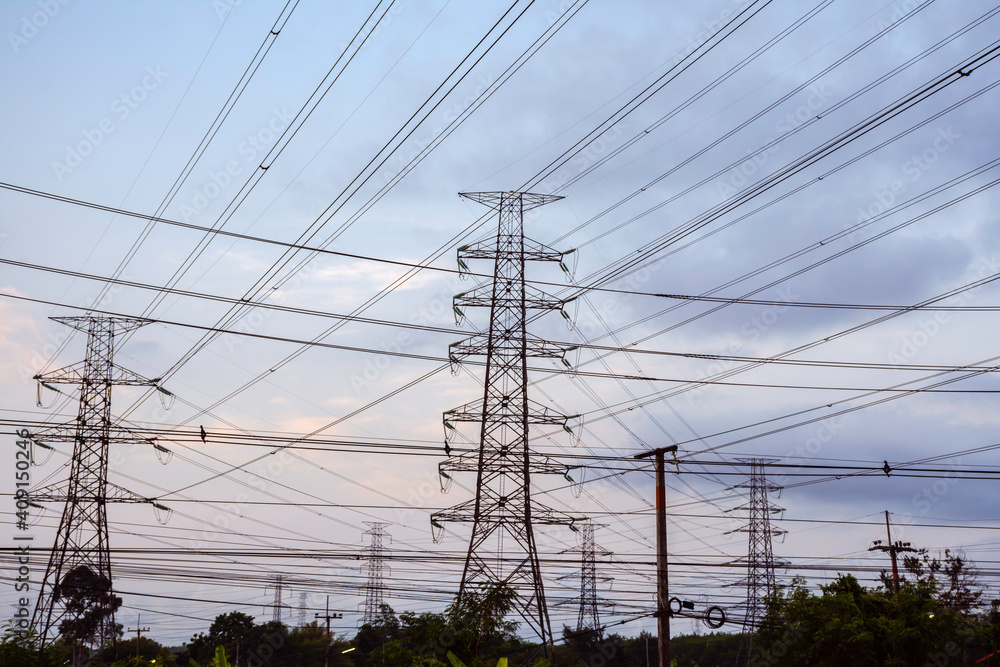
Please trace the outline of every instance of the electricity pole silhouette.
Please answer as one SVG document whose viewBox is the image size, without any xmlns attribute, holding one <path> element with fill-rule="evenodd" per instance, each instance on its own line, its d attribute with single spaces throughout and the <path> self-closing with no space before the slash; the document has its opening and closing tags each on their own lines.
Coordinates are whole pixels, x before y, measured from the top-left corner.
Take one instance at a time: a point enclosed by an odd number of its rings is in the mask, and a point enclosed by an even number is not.
<svg viewBox="0 0 1000 667">
<path fill-rule="evenodd" d="M 766 599 L 775 589 L 775 561 L 772 550 L 772 537 L 786 533 L 781 529 L 771 527 L 770 514 L 781 512 L 782 508 L 768 502 L 768 494 L 781 488 L 766 481 L 765 465 L 777 459 L 751 458 L 738 460 L 751 466 L 751 473 L 749 481 L 735 486 L 735 488 L 747 488 L 750 492 L 749 502 L 735 509 L 749 512 L 749 522 L 735 531 L 748 533 L 748 557 L 736 560 L 747 565 L 747 593 L 746 612 L 737 655 L 737 665 L 750 665 L 753 659 L 753 638 L 759 619 L 764 615 Z"/>
<path fill-rule="evenodd" d="M 114 620 L 115 600 L 113 593 L 106 510 L 108 502 L 149 503 L 161 509 L 166 508 L 107 481 L 109 449 L 111 443 L 152 443 L 149 439 L 133 434 L 111 421 L 112 390 L 114 386 L 157 386 L 158 380 L 150 380 L 113 363 L 116 337 L 148 324 L 149 320 L 103 317 L 57 317 L 51 319 L 88 334 L 86 356 L 84 362 L 34 377 L 43 384 L 80 384 L 79 415 L 74 422 L 39 429 L 30 436 L 34 442 L 74 442 L 68 483 L 43 487 L 30 493 L 32 500 L 40 502 L 64 502 L 65 506 L 47 568 L 40 587 L 32 624 L 38 631 L 41 644 L 46 645 L 53 639 L 67 613 L 62 594 L 62 583 L 65 576 L 84 568 L 109 587 L 98 597 L 97 614 L 99 621 L 95 637 L 103 644 L 117 639 L 119 629 Z"/>
<path fill-rule="evenodd" d="M 326 614 L 322 615 L 318 613 L 314 614 L 316 618 L 325 620 L 326 627 L 325 634 L 325 648 L 324 667 L 329 667 L 329 652 L 331 640 L 330 633 L 330 621 L 333 619 L 341 619 L 344 615 L 341 613 L 336 613 L 331 615 L 329 609 L 329 596 L 326 597 Z"/>
<path fill-rule="evenodd" d="M 489 308 L 490 316 L 489 331 L 450 345 L 449 358 L 456 364 L 467 355 L 486 356 L 486 371 L 483 399 L 444 412 L 446 454 L 451 452 L 448 442 L 459 422 L 480 423 L 479 451 L 449 457 L 438 467 L 443 478 L 449 479 L 453 472 L 476 472 L 476 498 L 431 516 L 436 540 L 443 530 L 442 522 L 465 522 L 473 525 L 459 591 L 459 602 L 479 584 L 509 585 L 517 594 L 515 609 L 539 638 L 546 654 L 550 653 L 553 641 L 536 544 L 535 525 L 569 525 L 574 520 L 546 507 L 531 497 L 530 482 L 532 474 L 566 474 L 566 467 L 532 452 L 529 446 L 529 425 L 556 425 L 567 429 L 568 418 L 528 400 L 527 357 L 564 358 L 566 349 L 531 335 L 525 330 L 528 310 L 561 310 L 565 303 L 525 283 L 525 264 L 529 261 L 563 262 L 564 254 L 523 237 L 523 213 L 562 198 L 559 196 L 512 192 L 459 193 L 463 197 L 485 205 L 498 212 L 498 230 L 495 238 L 458 248 L 459 268 L 466 269 L 468 260 L 490 260 L 495 264 L 492 278 L 454 297 L 455 314 L 463 318 L 465 308 Z"/>
<path fill-rule="evenodd" d="M 885 513 L 887 536 L 887 541 L 884 545 L 880 539 L 873 542 L 873 546 L 868 549 L 870 551 L 882 551 L 890 554 L 891 559 L 893 582 L 893 592 L 898 594 L 900 582 L 897 561 L 897 554 L 900 553 L 912 552 L 916 553 L 918 550 L 912 547 L 911 543 L 898 541 L 892 543 L 889 520 L 889 512 L 885 509 Z"/>
<path fill-rule="evenodd" d="M 365 588 L 366 596 L 364 605 L 363 624 L 374 624 L 380 616 L 381 607 L 384 602 L 384 588 L 383 575 L 386 568 L 384 561 L 386 554 L 382 539 L 386 537 L 392 538 L 383 530 L 389 523 L 367 521 L 363 522 L 371 528 L 363 534 L 370 536 L 370 545 L 364 549 L 364 555 L 367 561 L 365 566 L 369 572 Z"/>
<path fill-rule="evenodd" d="M 141 628 L 141 614 L 137 616 L 137 623 L 138 627 L 134 629 L 128 629 L 128 632 L 136 632 L 136 658 L 140 658 L 140 652 L 141 634 L 144 632 L 149 632 L 151 628 Z"/>
</svg>

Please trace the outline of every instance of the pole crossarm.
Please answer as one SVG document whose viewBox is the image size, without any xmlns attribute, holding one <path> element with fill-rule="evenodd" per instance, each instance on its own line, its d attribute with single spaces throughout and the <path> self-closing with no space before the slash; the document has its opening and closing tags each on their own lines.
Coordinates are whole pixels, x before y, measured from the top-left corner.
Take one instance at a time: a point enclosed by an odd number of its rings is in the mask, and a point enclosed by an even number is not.
<svg viewBox="0 0 1000 667">
<path fill-rule="evenodd" d="M 498 211 L 502 210 L 504 204 L 510 205 L 511 201 L 516 200 L 520 207 L 520 211 L 524 212 L 562 199 L 565 197 L 555 195 L 509 191 L 490 191 L 488 192 L 460 192 L 459 196 L 484 205 Z"/>
<path fill-rule="evenodd" d="M 532 310 L 561 310 L 566 302 L 539 289 L 526 285 L 520 287 L 509 284 L 502 284 L 498 290 L 493 283 L 485 283 L 476 286 L 469 290 L 456 294 L 453 298 L 453 307 L 458 315 L 464 316 L 463 308 L 492 308 L 495 304 L 499 305 L 519 307 Z"/>
<path fill-rule="evenodd" d="M 483 259 L 495 259 L 498 249 L 495 238 L 459 247 L 456 252 L 460 268 L 468 268 L 464 260 Z M 524 256 L 526 261 L 538 261 L 563 262 L 568 254 L 574 251 L 559 251 L 525 237 L 524 242 Z"/>
<path fill-rule="evenodd" d="M 523 521 L 522 508 L 512 508 L 509 500 L 505 497 L 490 493 L 487 499 L 482 501 L 478 512 L 481 521 L 488 521 L 497 525 L 510 527 L 510 534 L 517 536 L 520 525 Z M 538 503 L 532 502 L 531 521 L 536 525 L 567 526 L 574 530 L 586 520 L 584 516 L 574 515 L 549 508 Z M 438 510 L 431 515 L 431 521 L 439 524 L 449 522 L 471 522 L 476 513 L 475 500 L 470 500 L 444 510 Z"/>
<path fill-rule="evenodd" d="M 468 472 L 477 472 L 480 466 L 480 460 L 477 453 L 470 452 L 454 456 L 444 461 L 439 464 L 439 473 Z M 533 457 L 527 464 L 530 474 L 547 474 L 567 476 L 569 472 L 568 466 L 547 456 Z M 510 473 L 523 470 L 525 462 L 515 460 L 502 451 L 502 449 L 483 457 L 483 462 L 496 470 Z"/>
<path fill-rule="evenodd" d="M 102 502 L 115 503 L 160 505 L 156 499 L 141 496 L 125 488 L 109 482 L 106 485 L 106 491 L 103 496 L 89 495 L 71 495 L 68 490 L 68 485 L 63 482 L 38 488 L 31 491 L 30 499 L 35 502 L 54 502 L 61 503 L 84 502 Z"/>
<path fill-rule="evenodd" d="M 76 431 L 79 421 L 74 421 L 61 424 L 43 427 L 31 432 L 29 437 L 34 443 L 57 442 L 76 442 L 80 435 Z M 156 438 L 144 436 L 117 424 L 106 424 L 105 428 L 109 442 L 115 444 L 156 444 Z"/>
<path fill-rule="evenodd" d="M 489 350 L 489 336 L 485 334 L 476 334 L 460 341 L 453 343 L 449 346 L 449 360 L 453 362 L 460 362 L 462 357 L 471 356 L 486 356 Z M 571 351 L 576 346 L 565 346 L 550 342 L 529 334 L 523 342 L 525 355 L 534 358 L 547 358 L 564 359 L 567 352 Z"/>
<path fill-rule="evenodd" d="M 677 445 L 669 445 L 671 446 L 662 447 L 637 454 L 632 457 L 635 459 L 642 459 L 656 457 L 668 453 L 676 454 L 678 447 Z"/>
<path fill-rule="evenodd" d="M 36 375 L 32 378 L 46 384 L 81 384 L 88 380 L 86 362 L 84 361 L 59 369 Z M 160 378 L 150 379 L 116 364 L 111 364 L 109 374 L 104 380 L 114 385 L 133 386 L 158 386 Z"/>
<path fill-rule="evenodd" d="M 449 410 L 443 413 L 443 418 L 446 423 L 445 427 L 448 431 L 450 422 L 464 422 L 513 423 L 525 420 L 527 424 L 542 425 L 554 425 L 565 426 L 578 415 L 564 415 L 533 401 L 527 401 L 528 412 L 524 414 L 510 415 L 497 410 L 492 396 L 487 398 L 488 406 L 484 408 L 484 400 L 480 399 Z M 500 407 L 507 407 L 511 400 L 502 394 L 499 398 Z"/>
<path fill-rule="evenodd" d="M 899 592 L 900 580 L 897 559 L 898 553 L 918 552 L 917 548 L 913 548 L 910 542 L 898 541 L 892 542 L 889 518 L 889 511 L 885 509 L 885 514 L 887 537 L 887 541 L 875 540 L 868 551 L 881 551 L 890 555 L 892 567 L 893 585 L 894 594 Z"/>
</svg>

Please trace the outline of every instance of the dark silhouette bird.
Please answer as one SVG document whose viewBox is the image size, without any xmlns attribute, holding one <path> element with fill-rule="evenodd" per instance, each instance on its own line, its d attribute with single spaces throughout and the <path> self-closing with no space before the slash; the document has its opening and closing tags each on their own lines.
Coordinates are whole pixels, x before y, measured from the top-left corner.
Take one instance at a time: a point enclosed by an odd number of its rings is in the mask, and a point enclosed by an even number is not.
<svg viewBox="0 0 1000 667">
<path fill-rule="evenodd" d="M 887 477 L 891 476 L 890 475 L 891 470 L 892 470 L 887 461 L 884 460 L 883 470 Z"/>
<path fill-rule="evenodd" d="M 450 457 L 451 452 L 451 448 L 448 442 L 444 442 L 444 448 L 446 455 Z"/>
<path fill-rule="evenodd" d="M 200 426 L 200 436 L 203 442 L 206 442 L 207 435 L 206 431 L 203 426 Z"/>
</svg>

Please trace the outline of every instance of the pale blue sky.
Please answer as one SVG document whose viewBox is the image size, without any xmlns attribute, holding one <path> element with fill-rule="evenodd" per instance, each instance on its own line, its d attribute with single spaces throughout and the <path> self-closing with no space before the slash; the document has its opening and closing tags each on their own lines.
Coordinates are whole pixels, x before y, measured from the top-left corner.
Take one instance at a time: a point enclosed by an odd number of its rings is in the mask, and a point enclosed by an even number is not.
<svg viewBox="0 0 1000 667">
<path fill-rule="evenodd" d="M 749 3 L 589 2 L 479 108 L 477 101 L 572 3 L 518 2 L 503 24 L 526 11 L 457 85 L 451 73 L 509 7 L 502 2 L 398 2 L 318 104 L 306 104 L 375 4 L 302 0 L 186 180 L 173 186 L 283 9 L 280 2 L 98 2 L 39 0 L 1 5 L 0 183 L 107 206 L 287 242 L 323 223 L 309 243 L 352 254 L 454 269 L 456 239 L 486 211 L 456 192 L 530 187 L 566 196 L 529 218 L 527 234 L 561 249 L 578 248 L 577 278 L 583 283 L 764 177 L 800 159 L 883 108 L 955 69 L 996 40 L 998 18 L 991 17 L 918 60 L 912 60 L 996 7 L 994 2 L 947 0 L 896 3 L 775 1 L 617 124 L 600 125 Z M 995 170 L 964 176 L 996 159 L 997 61 L 990 62 L 659 253 L 649 269 L 607 284 L 628 291 L 737 297 L 757 289 L 762 300 L 910 306 L 1000 271 L 995 191 L 972 192 L 996 179 Z M 587 418 L 580 452 L 623 455 L 675 441 L 696 461 L 765 454 L 790 462 L 907 462 L 995 443 L 997 420 L 993 393 L 919 394 L 766 436 L 767 431 L 871 402 L 862 394 L 929 374 L 920 372 L 768 365 L 728 378 L 727 382 L 842 388 L 815 390 L 716 385 L 658 400 L 642 397 L 684 384 L 548 376 L 533 389 L 537 401 Z M 446 507 L 470 498 L 472 479 L 458 479 L 447 496 L 437 491 L 437 457 L 306 451 L 250 466 L 267 480 L 267 494 L 252 486 L 262 478 L 234 475 L 195 487 L 163 501 L 178 513 L 162 528 L 146 507 L 115 507 L 110 513 L 113 545 L 153 548 L 287 545 L 353 553 L 362 547 L 363 520 L 388 520 L 397 552 L 428 549 L 464 554 L 467 528 L 431 544 L 427 508 Z M 188 266 L 202 233 L 159 224 L 126 261 L 146 222 L 0 188 L 0 259 L 163 287 L 183 268 L 175 288 L 237 299 L 262 286 L 271 302 L 330 313 L 351 313 L 404 273 L 403 267 L 344 257 L 296 258 L 270 274 L 283 249 L 254 241 L 214 238 Z M 182 400 L 168 413 L 133 389 L 116 393 L 115 412 L 136 426 L 185 422 L 220 433 L 229 422 L 246 430 L 305 433 L 332 423 L 437 367 L 432 361 L 317 348 L 289 360 L 297 344 L 223 335 L 175 369 L 203 331 L 157 323 L 140 330 L 121 347 L 117 362 L 165 383 Z M 687 321 L 717 306 L 598 291 L 580 303 L 575 332 L 553 313 L 531 327 L 549 339 L 674 352 L 764 357 L 830 338 L 795 359 L 964 366 L 995 357 L 995 312 L 912 312 L 839 338 L 833 335 L 887 314 L 882 311 L 736 305 Z M 130 563 L 117 569 L 126 626 L 140 613 L 159 642 L 178 644 L 233 607 L 270 619 L 264 584 L 277 572 L 308 579 L 309 619 L 332 583 L 332 604 L 345 611 L 344 630 L 355 627 L 362 577 L 357 561 L 261 558 L 211 566 L 240 573 L 240 586 L 182 578 L 150 581 Z M 0 299 L 4 419 L 60 420 L 76 414 L 72 401 L 37 409 L 31 375 L 81 359 L 84 339 L 62 343 L 63 327 L 47 317 L 81 313 L 101 292 L 100 282 L 0 264 L 0 292 L 64 305 Z M 995 525 L 996 492 L 991 481 L 940 481 L 881 476 L 790 487 L 779 500 L 792 519 L 878 521 L 884 509 L 920 523 Z M 579 500 L 563 488 L 538 496 L 555 507 L 596 516 L 599 542 L 614 552 L 611 623 L 652 608 L 651 568 L 622 564 L 651 557 L 650 475 L 636 472 L 586 484 Z M 477 397 L 483 369 L 469 365 L 457 377 L 444 371 L 330 428 L 324 436 L 441 444 L 440 413 Z M 721 512 L 741 502 L 724 491 L 738 476 L 672 477 L 672 550 L 683 562 L 725 562 L 746 550 Z M 262 453 L 259 448 L 184 441 L 166 468 L 146 449 L 127 450 L 112 461 L 113 482 L 157 498 Z M 787 540 L 774 551 L 799 563 L 830 563 L 813 581 L 868 560 L 867 545 L 883 535 L 877 525 L 789 523 Z M 427 269 L 364 311 L 367 318 L 454 328 L 450 298 L 473 284 Z M 119 286 L 100 302 L 107 311 L 214 327 L 229 304 L 173 295 L 157 304 L 148 290 Z M 350 323 L 324 340 L 334 345 L 441 357 L 472 325 L 450 334 Z M 732 361 L 617 354 L 599 363 L 585 350 L 583 370 L 693 380 L 739 366 Z M 396 610 L 436 610 L 457 586 L 460 562 L 442 568 L 430 593 L 424 565 L 395 562 L 388 599 Z M 227 328 L 307 341 L 335 323 L 320 317 L 258 309 Z M 990 530 L 911 528 L 904 539 L 929 548 L 964 547 L 972 559 L 996 561 Z M 697 567 L 678 567 L 674 590 L 701 603 L 737 604 L 734 571 L 706 580 Z M 573 570 L 569 530 L 543 529 L 539 548 L 564 563 L 548 571 L 551 599 L 573 597 L 559 576 Z M 795 90 L 919 4 L 913 17 L 799 91 Z M 833 236 L 890 206 L 927 194 L 928 198 L 841 239 Z M 66 449 L 33 471 L 38 482 L 65 478 Z M 451 134 L 383 197 L 381 189 L 442 133 Z M 987 285 L 946 304 L 995 306 L 998 292 Z M 970 196 L 841 256 L 835 254 L 964 195 Z M 51 543 L 59 510 L 52 508 L 35 531 L 39 542 Z M 940 467 L 990 465 L 994 454 L 945 459 Z M 818 7 L 818 12 L 754 60 L 751 54 Z M 990 375 L 946 387 L 1000 390 Z M 530 267 L 533 279 L 565 282 L 553 267 Z M 808 247 L 803 254 L 733 285 L 727 283 Z M 553 608 L 553 626 L 575 622 L 575 609 Z M 250 504 L 269 501 L 353 506 L 310 508 Z M 805 414 L 715 437 L 709 436 L 806 410 Z M 652 626 L 646 618 L 620 626 L 627 635 Z M 746 59 L 746 65 L 710 90 L 701 91 Z M 493 32 L 464 67 L 471 65 L 499 33 Z M 556 480 L 537 480 L 539 491 L 563 486 Z M 899 73 L 868 90 L 864 88 L 899 66 Z M 538 447 L 564 453 L 564 440 Z M 469 238 L 490 233 L 487 220 Z"/>
</svg>

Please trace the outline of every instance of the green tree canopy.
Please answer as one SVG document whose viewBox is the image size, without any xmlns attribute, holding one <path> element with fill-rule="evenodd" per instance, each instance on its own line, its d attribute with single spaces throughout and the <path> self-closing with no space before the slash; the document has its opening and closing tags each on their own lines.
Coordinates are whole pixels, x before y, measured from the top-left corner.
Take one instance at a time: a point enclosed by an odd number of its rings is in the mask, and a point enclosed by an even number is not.
<svg viewBox="0 0 1000 667">
<path fill-rule="evenodd" d="M 383 605 L 380 616 L 373 623 L 362 625 L 354 641 L 357 652 L 350 654 L 358 667 L 449 667 L 447 655 L 450 650 L 463 662 L 471 667 L 494 666 L 499 658 L 509 656 L 514 661 L 514 651 L 525 653 L 523 644 L 514 634 L 518 624 L 507 618 L 512 609 L 516 594 L 510 587 L 503 584 L 485 584 L 466 593 L 447 608 L 444 614 L 404 612 L 397 617 L 390 607 Z"/>
<path fill-rule="evenodd" d="M 114 614 L 122 604 L 122 598 L 113 595 L 111 582 L 107 577 L 98 574 L 85 565 L 78 565 L 64 576 L 55 593 L 65 607 L 66 614 L 59 626 L 60 636 L 71 642 L 81 642 L 100 645 L 103 641 L 111 637 L 97 637 L 102 622 L 110 623 L 110 630 L 116 637 L 122 634 L 122 624 L 111 623 Z"/>
<path fill-rule="evenodd" d="M 769 601 L 755 640 L 755 665 L 841 665 L 855 667 L 911 666 L 961 664 L 963 654 L 983 636 L 983 626 L 979 619 L 948 608 L 938 598 L 936 586 L 928 581 L 906 581 L 895 595 L 881 589 L 866 589 L 852 575 L 841 575 L 832 583 L 820 586 L 821 594 L 817 595 L 808 590 L 801 579 L 797 579 L 786 593 L 775 594 Z"/>
</svg>

